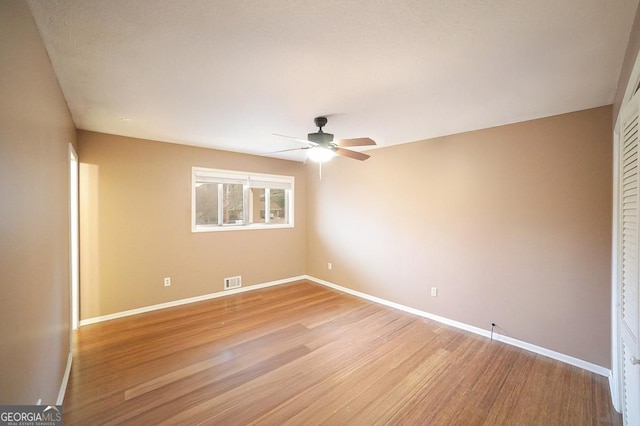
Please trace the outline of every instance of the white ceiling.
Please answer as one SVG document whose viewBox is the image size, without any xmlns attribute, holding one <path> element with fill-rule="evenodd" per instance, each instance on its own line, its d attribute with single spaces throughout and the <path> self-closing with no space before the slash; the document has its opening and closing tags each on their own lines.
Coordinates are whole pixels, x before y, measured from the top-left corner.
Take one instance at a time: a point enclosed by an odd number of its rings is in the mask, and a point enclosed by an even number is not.
<svg viewBox="0 0 640 426">
<path fill-rule="evenodd" d="M 590 108 L 612 103 L 638 0 L 214 0 L 28 0 L 77 127 L 81 129 L 256 154 L 297 147 L 296 141 L 271 136 L 274 132 L 304 138 L 315 129 L 312 118 L 321 114 L 330 116 L 325 130 L 341 138 L 368 136 L 386 146 Z M 279 156 L 302 161 L 302 151 Z"/>
</svg>

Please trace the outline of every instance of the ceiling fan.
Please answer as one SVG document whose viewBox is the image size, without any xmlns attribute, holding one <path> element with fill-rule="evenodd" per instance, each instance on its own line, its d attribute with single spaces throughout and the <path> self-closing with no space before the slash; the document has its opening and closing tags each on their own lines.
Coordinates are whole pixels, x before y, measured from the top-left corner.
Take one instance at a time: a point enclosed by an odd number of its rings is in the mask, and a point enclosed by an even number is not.
<svg viewBox="0 0 640 426">
<path fill-rule="evenodd" d="M 335 142 L 333 134 L 323 132 L 322 128 L 327 124 L 327 117 L 321 116 L 314 119 L 315 125 L 319 128 L 317 132 L 308 134 L 307 140 L 300 139 L 293 137 L 284 135 L 274 134 L 276 136 L 292 139 L 308 145 L 298 148 L 288 149 L 274 152 L 270 154 L 299 150 L 307 150 L 307 156 L 310 160 L 321 163 L 329 160 L 337 155 L 363 161 L 371 157 L 367 154 L 347 149 L 344 147 L 364 146 L 377 145 L 371 138 L 364 138 L 340 139 Z"/>
</svg>

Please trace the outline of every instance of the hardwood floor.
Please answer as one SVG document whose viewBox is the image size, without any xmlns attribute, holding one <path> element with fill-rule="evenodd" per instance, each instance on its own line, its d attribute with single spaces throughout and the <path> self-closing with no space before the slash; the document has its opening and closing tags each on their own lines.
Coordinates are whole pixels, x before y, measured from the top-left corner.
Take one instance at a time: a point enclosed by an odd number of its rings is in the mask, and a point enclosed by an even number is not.
<svg viewBox="0 0 640 426">
<path fill-rule="evenodd" d="M 432 321 L 346 295 L 309 282 L 300 282 L 244 293 L 87 326 L 77 331 L 73 366 L 64 404 L 64 424 L 198 425 L 203 424 L 236 425 L 253 424 L 268 425 L 375 425 L 379 424 L 462 425 L 622 425 L 622 420 L 610 403 L 607 379 L 571 366 Z"/>
</svg>

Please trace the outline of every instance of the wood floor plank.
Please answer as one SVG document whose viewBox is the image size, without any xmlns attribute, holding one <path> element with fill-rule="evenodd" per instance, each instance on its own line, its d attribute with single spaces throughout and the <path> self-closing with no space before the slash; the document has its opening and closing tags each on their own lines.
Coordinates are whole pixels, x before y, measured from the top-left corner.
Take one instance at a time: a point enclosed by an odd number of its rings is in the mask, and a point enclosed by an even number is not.
<svg viewBox="0 0 640 426">
<path fill-rule="evenodd" d="M 358 333 L 344 333 L 344 325 L 340 328 L 333 327 L 330 331 L 332 335 L 330 342 L 315 349 L 305 358 L 273 371 L 254 381 L 231 391 L 174 418 L 170 419 L 170 423 L 179 423 L 185 421 L 194 422 L 209 421 L 216 424 L 225 424 L 234 423 L 245 424 L 288 399 L 292 398 L 310 386 L 322 381 L 343 368 L 348 368 L 352 360 L 365 355 L 375 343 L 388 334 L 407 325 L 408 321 L 397 320 L 393 313 L 381 311 L 360 319 L 353 325 Z M 237 403 L 256 395 L 261 395 L 260 404 L 245 406 Z M 211 415 L 213 407 L 220 413 Z"/>
<path fill-rule="evenodd" d="M 472 334 L 303 281 L 85 326 L 75 333 L 74 360 L 64 405 L 64 425 L 171 424 L 295 425 L 338 424 L 591 425 L 622 425 L 621 417 L 611 406 L 606 378 L 556 361 Z"/>
<path fill-rule="evenodd" d="M 268 357 L 276 355 L 270 352 L 269 348 L 276 347 L 270 343 L 270 339 L 257 339 L 259 345 L 267 347 L 257 351 L 255 345 L 256 341 L 250 341 L 251 345 L 241 344 L 236 347 L 226 351 L 218 353 L 205 360 L 194 363 L 182 368 L 179 368 L 163 375 L 157 376 L 151 379 L 126 390 L 124 396 L 126 401 L 146 393 L 196 374 L 223 364 L 231 357 L 239 357 L 244 355 L 253 355 L 257 354 Z M 270 335 L 267 337 L 278 339 L 288 338 L 292 339 L 299 336 L 308 331 L 307 327 L 300 326 L 293 326 L 288 329 L 275 333 L 275 336 Z M 256 362 L 256 359 L 251 360 L 246 356 L 243 362 Z M 229 374 L 233 373 L 233 369 L 225 368 L 225 373 Z"/>
<path fill-rule="evenodd" d="M 422 344 L 410 345 L 402 345 L 395 339 L 388 339 L 374 351 L 368 351 L 363 357 L 358 357 L 349 363 L 348 367 L 334 373 L 324 381 L 308 388 L 302 393 L 286 402 L 257 420 L 254 424 L 274 424 L 280 420 L 287 419 L 283 424 L 311 424 L 319 418 L 328 417 L 327 413 L 333 413 L 343 409 L 356 396 L 376 383 L 380 375 L 392 370 L 416 352 L 420 352 L 424 356 L 430 351 L 434 352 L 437 346 L 428 344 L 434 339 L 434 335 L 416 324 L 412 324 L 402 329 L 402 334 L 396 337 L 422 342 Z M 295 415 L 291 415 L 295 406 L 299 407 Z"/>
</svg>

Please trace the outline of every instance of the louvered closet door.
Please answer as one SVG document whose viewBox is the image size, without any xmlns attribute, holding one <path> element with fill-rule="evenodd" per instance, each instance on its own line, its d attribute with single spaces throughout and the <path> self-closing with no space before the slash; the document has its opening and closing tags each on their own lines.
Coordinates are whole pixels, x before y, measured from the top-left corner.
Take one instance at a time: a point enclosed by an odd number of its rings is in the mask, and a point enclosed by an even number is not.
<svg viewBox="0 0 640 426">
<path fill-rule="evenodd" d="M 618 300 L 619 304 L 621 369 L 623 393 L 622 397 L 624 422 L 628 425 L 640 425 L 640 367 L 639 363 L 640 353 L 639 337 L 640 327 L 640 294 L 639 290 L 640 272 L 640 170 L 639 147 L 640 137 L 638 105 L 640 96 L 636 95 L 624 108 L 619 138 L 620 138 L 619 207 L 619 244 L 619 275 L 620 279 Z"/>
</svg>

